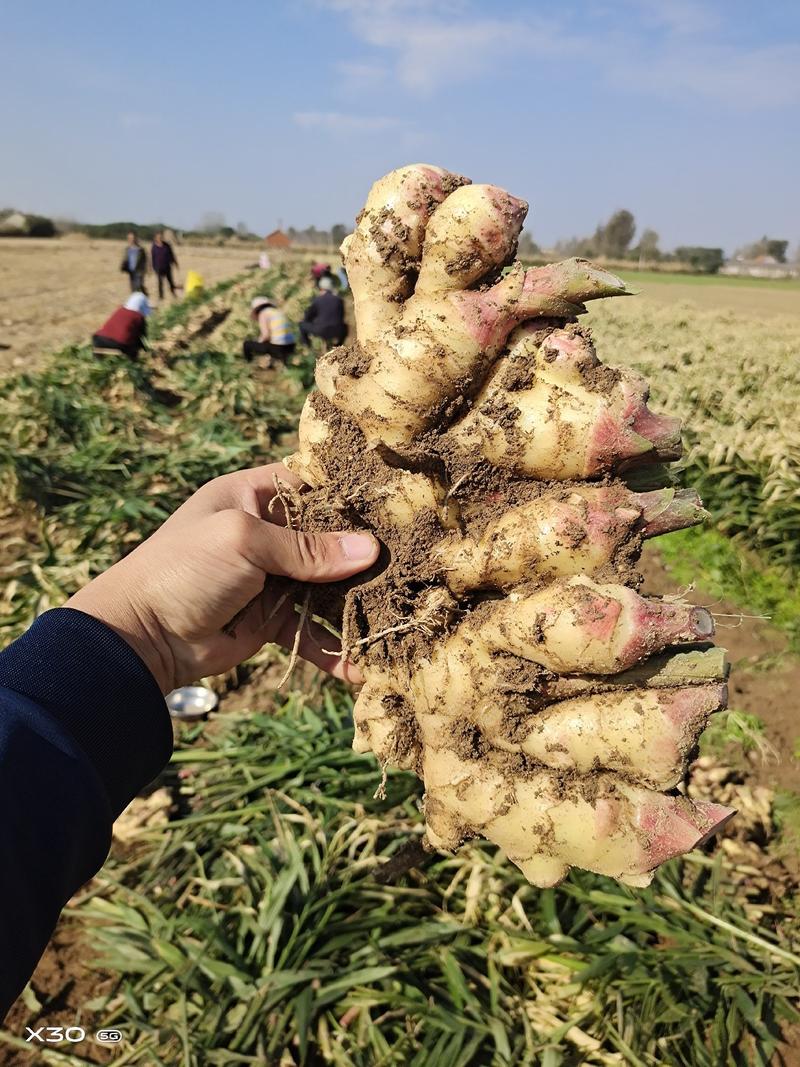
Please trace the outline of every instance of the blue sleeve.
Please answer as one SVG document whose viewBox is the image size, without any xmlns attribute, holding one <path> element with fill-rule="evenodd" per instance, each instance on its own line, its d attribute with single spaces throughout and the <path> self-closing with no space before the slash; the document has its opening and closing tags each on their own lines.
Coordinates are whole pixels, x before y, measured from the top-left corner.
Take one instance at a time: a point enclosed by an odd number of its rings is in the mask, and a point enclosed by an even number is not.
<svg viewBox="0 0 800 1067">
<path fill-rule="evenodd" d="M 26 984 L 49 940 L 63 905 L 103 865 L 110 845 L 112 822 L 136 794 L 160 772 L 172 751 L 172 727 L 163 697 L 149 670 L 125 641 L 101 622 L 77 610 L 62 608 L 43 613 L 30 630 L 0 654 L 0 1020 Z"/>
</svg>

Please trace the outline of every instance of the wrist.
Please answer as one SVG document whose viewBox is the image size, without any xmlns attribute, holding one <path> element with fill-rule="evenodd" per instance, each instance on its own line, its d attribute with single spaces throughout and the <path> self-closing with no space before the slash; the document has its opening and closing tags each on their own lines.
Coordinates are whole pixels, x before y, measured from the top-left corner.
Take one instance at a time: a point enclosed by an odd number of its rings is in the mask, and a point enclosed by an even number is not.
<svg viewBox="0 0 800 1067">
<path fill-rule="evenodd" d="M 123 569 L 124 563 L 119 563 L 78 592 L 68 600 L 65 606 L 81 611 L 97 619 L 119 635 L 136 653 L 153 676 L 162 693 L 166 695 L 175 687 L 175 664 L 169 643 L 165 639 L 160 625 L 153 615 L 141 606 L 130 592 L 127 581 L 122 580 L 117 568 Z"/>
</svg>

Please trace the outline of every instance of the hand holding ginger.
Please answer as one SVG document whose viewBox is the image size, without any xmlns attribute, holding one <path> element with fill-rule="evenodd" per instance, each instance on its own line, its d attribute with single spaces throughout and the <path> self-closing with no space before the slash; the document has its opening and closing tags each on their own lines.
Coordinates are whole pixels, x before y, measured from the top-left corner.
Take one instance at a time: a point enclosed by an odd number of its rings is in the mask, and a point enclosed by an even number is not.
<svg viewBox="0 0 800 1067">
<path fill-rule="evenodd" d="M 281 484 L 296 488 L 301 482 L 279 463 L 218 477 L 201 488 L 147 541 L 76 594 L 65 605 L 95 616 L 123 636 L 150 669 L 164 693 L 204 676 L 229 670 L 269 642 L 292 648 L 298 620 L 291 597 L 285 595 L 279 579 L 287 578 L 311 582 L 333 582 L 352 576 L 375 562 L 379 544 L 368 533 L 302 533 L 279 524 L 285 516 L 275 492 Z M 308 619 L 300 631 L 299 655 L 326 670 L 350 681 L 361 680 L 358 670 L 336 652 L 330 632 Z"/>
</svg>

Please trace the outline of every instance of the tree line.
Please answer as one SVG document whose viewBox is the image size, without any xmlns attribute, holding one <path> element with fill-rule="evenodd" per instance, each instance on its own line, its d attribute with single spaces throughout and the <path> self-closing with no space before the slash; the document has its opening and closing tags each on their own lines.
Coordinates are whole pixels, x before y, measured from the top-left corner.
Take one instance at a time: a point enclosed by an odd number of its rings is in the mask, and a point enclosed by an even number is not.
<svg viewBox="0 0 800 1067">
<path fill-rule="evenodd" d="M 669 252 L 661 251 L 659 234 L 653 228 L 644 228 L 636 240 L 637 226 L 633 213 L 625 208 L 614 212 L 606 222 L 598 224 L 593 235 L 560 240 L 550 249 L 542 250 L 529 231 L 523 231 L 519 241 L 519 254 L 526 259 L 564 258 L 573 256 L 645 263 L 670 263 L 683 264 L 700 273 L 716 273 L 724 263 L 724 253 L 721 247 L 680 246 Z M 70 220 L 55 222 L 47 217 L 16 212 L 12 209 L 0 210 L 0 235 L 50 237 L 62 232 L 80 232 L 91 238 L 124 240 L 128 232 L 135 231 L 142 240 L 151 240 L 158 230 L 170 230 L 188 240 L 208 238 L 218 241 L 233 239 L 259 241 L 263 235 L 255 234 L 244 221 L 230 227 L 221 211 L 206 211 L 194 230 L 181 230 L 161 222 L 140 224 L 129 221 L 117 221 L 100 224 L 78 223 Z M 296 246 L 337 249 L 350 229 L 338 222 L 328 230 L 311 225 L 301 229 L 290 225 L 285 233 Z M 779 264 L 787 263 L 789 240 L 765 237 L 736 250 L 735 258 L 749 260 L 767 256 Z M 795 258 L 800 262 L 800 244 Z"/>
<path fill-rule="evenodd" d="M 536 243 L 531 234 L 525 231 L 520 238 L 519 251 L 522 258 L 563 258 L 574 256 L 590 259 L 602 258 L 643 263 L 678 263 L 687 265 L 698 273 L 716 273 L 726 260 L 721 247 L 693 246 L 678 246 L 672 252 L 661 251 L 659 234 L 652 228 L 644 228 L 636 241 L 637 224 L 633 213 L 626 209 L 619 209 L 606 222 L 598 225 L 592 236 L 571 238 L 559 241 L 545 253 Z M 787 262 L 788 240 L 763 237 L 758 241 L 737 250 L 734 257 L 753 261 L 761 256 L 772 257 L 779 265 Z M 800 244 L 796 255 L 800 261 Z"/>
</svg>

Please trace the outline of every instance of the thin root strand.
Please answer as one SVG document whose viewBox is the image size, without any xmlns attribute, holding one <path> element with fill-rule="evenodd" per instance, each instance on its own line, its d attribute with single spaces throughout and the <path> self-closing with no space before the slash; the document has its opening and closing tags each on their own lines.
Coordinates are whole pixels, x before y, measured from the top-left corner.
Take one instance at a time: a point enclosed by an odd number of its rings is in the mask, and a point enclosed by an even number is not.
<svg viewBox="0 0 800 1067">
<path fill-rule="evenodd" d="M 277 686 L 277 690 L 280 690 L 290 677 L 293 671 L 298 659 L 299 648 L 302 632 L 307 620 L 311 591 L 307 591 L 299 614 L 299 618 L 295 633 L 288 666 L 286 671 Z"/>
</svg>

